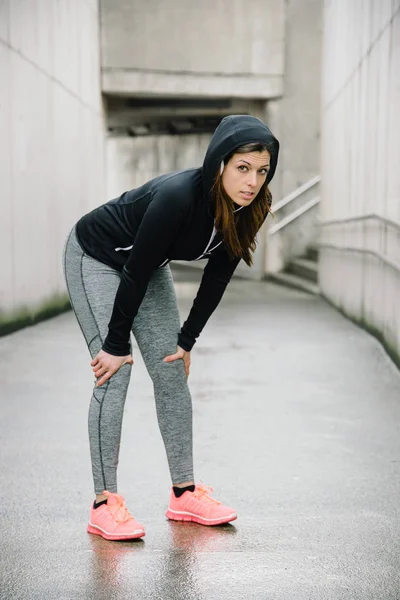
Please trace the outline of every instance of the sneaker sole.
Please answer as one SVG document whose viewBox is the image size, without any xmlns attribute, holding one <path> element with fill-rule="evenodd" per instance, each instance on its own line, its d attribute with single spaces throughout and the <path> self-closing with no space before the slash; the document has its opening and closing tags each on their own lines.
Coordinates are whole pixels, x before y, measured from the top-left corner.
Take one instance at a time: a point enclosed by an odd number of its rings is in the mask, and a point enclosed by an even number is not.
<svg viewBox="0 0 400 600">
<path fill-rule="evenodd" d="M 168 509 L 166 513 L 166 517 L 171 520 L 179 521 L 192 522 L 207 526 L 213 526 L 227 523 L 233 521 L 237 519 L 237 514 L 233 513 L 224 517 L 221 517 L 217 519 L 206 519 L 192 513 L 185 512 L 181 511 L 173 511 L 172 509 Z"/>
<path fill-rule="evenodd" d="M 98 535 L 108 540 L 115 541 L 127 540 L 132 539 L 136 539 L 145 536 L 145 531 L 140 529 L 130 533 L 126 534 L 116 534 L 110 533 L 96 526 L 89 524 L 87 528 L 87 532 L 91 534 Z"/>
</svg>

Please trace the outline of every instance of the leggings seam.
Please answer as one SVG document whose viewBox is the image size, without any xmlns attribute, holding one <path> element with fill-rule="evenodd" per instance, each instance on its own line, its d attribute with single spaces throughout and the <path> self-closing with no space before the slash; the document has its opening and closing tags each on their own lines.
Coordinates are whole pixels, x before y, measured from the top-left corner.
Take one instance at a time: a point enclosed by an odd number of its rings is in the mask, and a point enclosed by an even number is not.
<svg viewBox="0 0 400 600">
<path fill-rule="evenodd" d="M 71 296 L 70 291 L 67 274 L 67 252 L 70 239 L 72 234 L 72 229 L 69 235 L 65 246 L 63 266 L 64 266 L 64 271 L 66 282 L 67 290 L 71 305 L 72 309 L 73 307 L 72 300 Z"/>
<path fill-rule="evenodd" d="M 102 401 L 98 399 L 95 393 L 93 391 L 93 396 L 98 403 L 101 404 Z"/>
<path fill-rule="evenodd" d="M 101 426 L 102 406 L 107 394 L 108 387 L 108 382 L 106 382 L 106 389 L 103 397 L 101 401 L 99 402 L 93 391 L 93 395 L 96 399 L 100 406 L 99 415 L 98 427 L 99 447 L 99 455 L 104 488 L 107 489 L 104 468 L 102 452 L 101 435 Z M 99 327 L 91 306 L 88 297 L 85 286 L 83 274 L 83 261 L 85 254 L 83 253 L 81 257 L 80 270 L 82 285 L 85 296 L 87 303 L 98 333 L 97 334 L 102 345 L 103 342 Z"/>
<path fill-rule="evenodd" d="M 102 473 L 104 488 L 105 491 L 107 488 L 105 476 L 104 471 L 103 460 L 102 456 L 101 443 L 101 424 L 102 412 L 103 402 L 105 398 L 107 392 L 107 388 L 104 394 L 103 399 L 99 404 L 99 412 L 98 427 L 99 447 L 100 461 Z"/>
<path fill-rule="evenodd" d="M 80 320 L 77 311 L 76 311 L 73 303 L 68 281 L 67 270 L 67 251 L 70 239 L 74 230 L 73 228 L 69 235 L 66 246 L 64 256 L 64 269 L 66 282 L 67 290 L 69 297 L 71 306 L 75 315 L 84 338 L 86 341 L 86 336 Z M 94 316 L 87 298 L 86 290 L 85 290 L 82 271 L 82 265 L 84 254 L 82 250 L 80 269 L 82 285 L 84 290 L 86 300 L 87 300 L 92 316 Z M 98 328 L 97 324 L 95 320 L 96 328 Z M 90 354 L 90 348 L 89 351 Z"/>
<path fill-rule="evenodd" d="M 90 346 L 94 340 L 98 337 L 100 337 L 98 333 L 88 342 L 89 351 L 90 350 Z"/>
</svg>

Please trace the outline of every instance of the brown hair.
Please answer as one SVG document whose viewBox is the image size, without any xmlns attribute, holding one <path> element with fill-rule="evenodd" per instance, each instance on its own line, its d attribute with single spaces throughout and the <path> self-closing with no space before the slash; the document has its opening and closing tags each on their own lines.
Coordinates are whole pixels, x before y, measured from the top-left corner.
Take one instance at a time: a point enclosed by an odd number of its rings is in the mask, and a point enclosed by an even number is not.
<svg viewBox="0 0 400 600">
<path fill-rule="evenodd" d="M 272 200 L 272 196 L 266 180 L 256 197 L 248 207 L 235 213 L 235 206 L 233 201 L 226 192 L 222 183 L 222 174 L 218 171 L 212 190 L 212 194 L 215 206 L 215 228 L 222 233 L 227 251 L 231 259 L 240 258 L 249 266 L 253 265 L 252 254 L 256 248 L 256 236 L 270 209 Z M 226 165 L 232 156 L 237 153 L 259 152 L 268 151 L 271 155 L 271 151 L 266 144 L 259 142 L 244 145 L 236 149 L 224 159 Z"/>
</svg>

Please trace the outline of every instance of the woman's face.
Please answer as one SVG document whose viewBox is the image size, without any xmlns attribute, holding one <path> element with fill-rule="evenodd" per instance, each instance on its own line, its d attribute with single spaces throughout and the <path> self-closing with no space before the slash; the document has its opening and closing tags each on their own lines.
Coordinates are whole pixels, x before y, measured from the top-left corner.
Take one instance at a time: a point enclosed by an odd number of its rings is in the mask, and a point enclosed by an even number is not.
<svg viewBox="0 0 400 600">
<path fill-rule="evenodd" d="M 226 193 L 237 205 L 244 206 L 250 205 L 257 195 L 266 180 L 268 172 L 270 168 L 270 155 L 267 150 L 262 152 L 238 153 L 234 154 L 226 165 L 222 174 L 222 183 Z"/>
</svg>

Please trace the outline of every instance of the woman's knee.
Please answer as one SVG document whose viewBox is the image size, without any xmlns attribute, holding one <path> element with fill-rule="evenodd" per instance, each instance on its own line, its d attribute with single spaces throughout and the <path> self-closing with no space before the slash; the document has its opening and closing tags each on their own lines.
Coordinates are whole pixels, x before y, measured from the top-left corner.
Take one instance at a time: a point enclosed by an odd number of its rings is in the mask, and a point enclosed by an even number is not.
<svg viewBox="0 0 400 600">
<path fill-rule="evenodd" d="M 93 395 L 96 400 L 101 403 L 106 395 L 113 397 L 118 396 L 125 397 L 126 395 L 131 375 L 132 365 L 126 363 L 103 384 L 100 387 L 94 386 Z"/>
<path fill-rule="evenodd" d="M 163 362 L 162 360 L 154 363 L 148 370 L 153 383 L 156 385 L 160 384 L 164 387 L 174 387 L 183 383 L 186 383 L 187 380 L 185 372 L 184 363 L 182 359 L 178 359 L 178 360 L 168 363 Z"/>
</svg>

